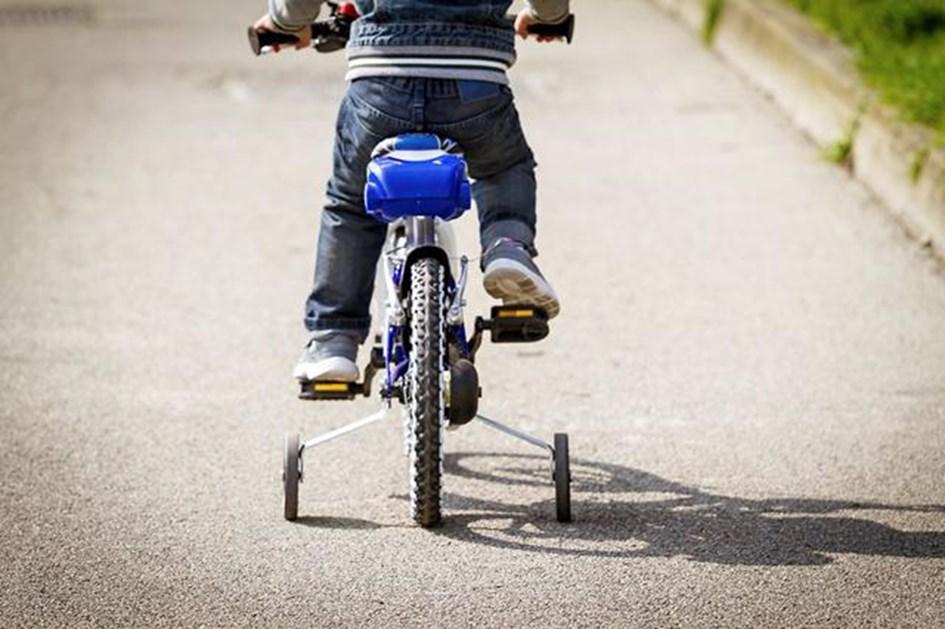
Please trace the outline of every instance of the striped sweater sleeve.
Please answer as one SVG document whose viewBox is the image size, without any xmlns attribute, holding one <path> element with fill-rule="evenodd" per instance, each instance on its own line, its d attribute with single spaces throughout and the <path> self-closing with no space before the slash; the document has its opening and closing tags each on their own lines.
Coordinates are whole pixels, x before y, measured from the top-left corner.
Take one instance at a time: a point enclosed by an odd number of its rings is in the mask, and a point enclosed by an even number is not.
<svg viewBox="0 0 945 629">
<path fill-rule="evenodd" d="M 526 3 L 532 15 L 537 21 L 545 23 L 557 23 L 562 21 L 569 15 L 569 0 L 526 0 Z"/>
<path fill-rule="evenodd" d="M 282 30 L 289 32 L 297 32 L 315 21 L 319 13 L 323 0 L 268 0 L 269 13 L 275 26 Z"/>
</svg>

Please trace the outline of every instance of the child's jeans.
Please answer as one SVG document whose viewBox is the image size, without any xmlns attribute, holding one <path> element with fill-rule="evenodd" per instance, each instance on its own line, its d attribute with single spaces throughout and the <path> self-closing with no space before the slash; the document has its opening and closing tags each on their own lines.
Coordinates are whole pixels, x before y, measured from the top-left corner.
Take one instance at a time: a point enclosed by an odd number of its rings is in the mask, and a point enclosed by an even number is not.
<svg viewBox="0 0 945 629">
<path fill-rule="evenodd" d="M 386 237 L 387 227 L 366 214 L 363 203 L 366 170 L 373 148 L 383 139 L 408 132 L 430 132 L 458 141 L 467 161 L 479 214 L 481 243 L 484 249 L 501 237 L 522 241 L 534 254 L 535 218 L 535 162 L 520 125 L 510 89 L 493 83 L 400 77 L 363 78 L 352 82 L 340 106 L 336 130 L 333 173 L 327 187 L 327 201 L 323 211 L 317 249 L 313 289 L 306 303 L 305 326 L 311 332 L 344 331 L 364 342 L 370 328 L 370 308 L 377 262 Z"/>
</svg>

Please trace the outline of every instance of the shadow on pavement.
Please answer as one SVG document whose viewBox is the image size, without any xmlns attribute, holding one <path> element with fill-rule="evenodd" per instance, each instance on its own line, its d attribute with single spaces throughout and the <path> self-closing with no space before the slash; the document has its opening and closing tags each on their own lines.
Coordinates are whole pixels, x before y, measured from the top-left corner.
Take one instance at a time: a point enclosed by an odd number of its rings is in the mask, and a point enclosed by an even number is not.
<svg viewBox="0 0 945 629">
<path fill-rule="evenodd" d="M 380 524 L 369 521 L 360 519 L 340 517 L 331 517 L 299 516 L 295 522 L 297 524 L 315 528 L 334 529 L 345 529 L 349 530 L 353 529 L 370 530 L 382 528 L 384 527 Z"/>
<path fill-rule="evenodd" d="M 945 558 L 945 531 L 913 532 L 900 530 L 870 519 L 879 511 L 945 513 L 945 506 L 909 506 L 800 498 L 750 499 L 713 494 L 628 467 L 584 461 L 572 461 L 572 502 L 575 522 L 563 525 L 554 520 L 553 490 L 547 458 L 486 453 L 455 453 L 446 455 L 445 471 L 450 475 L 492 483 L 544 490 L 549 498 L 529 504 L 509 504 L 447 493 L 448 516 L 438 534 L 461 541 L 553 554 L 623 558 L 686 557 L 694 561 L 735 565 L 824 565 L 832 562 L 830 555 L 839 553 L 914 558 Z M 850 512 L 862 512 L 855 517 Z"/>
</svg>

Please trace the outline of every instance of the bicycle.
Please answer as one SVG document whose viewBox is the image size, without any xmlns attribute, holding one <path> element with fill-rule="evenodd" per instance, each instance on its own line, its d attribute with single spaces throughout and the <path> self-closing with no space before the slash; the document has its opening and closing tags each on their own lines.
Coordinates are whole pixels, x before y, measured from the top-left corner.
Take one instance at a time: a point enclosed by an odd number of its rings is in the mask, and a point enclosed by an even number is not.
<svg viewBox="0 0 945 629">
<path fill-rule="evenodd" d="M 303 479 L 303 454 L 319 445 L 385 419 L 395 400 L 404 406 L 404 442 L 410 461 L 410 516 L 423 527 L 436 526 L 442 519 L 443 432 L 475 421 L 546 451 L 551 457 L 557 520 L 571 521 L 569 448 L 567 433 L 554 434 L 553 444 L 478 413 L 481 390 L 474 360 L 486 333 L 494 343 L 537 342 L 549 334 L 547 314 L 540 308 L 528 305 L 493 306 L 489 318 L 476 317 L 472 335 L 467 337 L 464 309 L 469 257 L 457 255 L 449 221 L 459 218 L 472 204 L 470 184 L 460 147 L 453 141 L 430 134 L 414 133 L 383 140 L 374 150 L 368 170 L 364 209 L 374 218 L 390 226 L 381 261 L 384 293 L 384 326 L 375 340 L 362 382 L 301 382 L 300 399 L 316 401 L 352 400 L 360 395 L 371 397 L 373 379 L 383 371 L 382 408 L 377 413 L 303 442 L 297 432 L 285 436 L 283 461 L 284 519 L 292 521 L 298 518 L 299 485 Z M 342 48 L 357 13 L 352 4 L 331 4 L 332 18 L 312 25 L 313 47 L 324 53 Z M 250 45 L 257 55 L 272 51 L 282 44 L 293 44 L 294 36 L 269 32 L 259 33 L 249 28 Z M 532 32 L 572 40 L 574 17 L 559 25 L 534 25 Z M 452 271 L 451 260 L 459 260 L 458 274 Z"/>
</svg>

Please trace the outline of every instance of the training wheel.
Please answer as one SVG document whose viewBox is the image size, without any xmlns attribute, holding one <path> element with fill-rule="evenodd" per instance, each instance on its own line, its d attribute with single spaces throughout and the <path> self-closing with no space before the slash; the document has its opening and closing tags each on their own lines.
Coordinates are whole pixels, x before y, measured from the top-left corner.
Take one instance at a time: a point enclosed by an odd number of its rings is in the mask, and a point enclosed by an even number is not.
<svg viewBox="0 0 945 629">
<path fill-rule="evenodd" d="M 564 433 L 555 433 L 554 438 L 554 468 L 553 477 L 556 493 L 556 505 L 557 521 L 562 522 L 571 522 L 570 481 L 570 471 L 568 441 L 568 435 Z"/>
<path fill-rule="evenodd" d="M 298 433 L 286 433 L 284 447 L 283 485 L 284 489 L 284 518 L 289 521 L 296 520 L 298 513 L 298 497 L 301 474 L 299 442 L 300 438 Z"/>
</svg>

